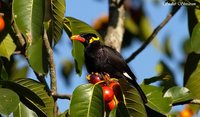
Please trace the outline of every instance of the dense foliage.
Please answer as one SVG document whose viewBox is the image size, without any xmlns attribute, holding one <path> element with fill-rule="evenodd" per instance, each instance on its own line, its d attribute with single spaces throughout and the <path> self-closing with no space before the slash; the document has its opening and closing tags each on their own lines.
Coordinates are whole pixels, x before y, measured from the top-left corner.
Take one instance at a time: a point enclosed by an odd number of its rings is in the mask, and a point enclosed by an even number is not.
<svg viewBox="0 0 200 117">
<path fill-rule="evenodd" d="M 191 115 L 199 112 L 200 88 L 200 68 L 199 64 L 200 56 L 200 18 L 199 1 L 190 1 L 196 5 L 178 6 L 183 7 L 187 10 L 190 39 L 185 41 L 184 49 L 187 57 L 186 61 L 182 61 L 184 76 L 184 86 L 178 86 L 175 82 L 176 79 L 167 64 L 163 60 L 159 64 L 160 67 L 158 76 L 145 79 L 141 86 L 148 99 L 148 103 L 144 104 L 139 94 L 136 89 L 128 84 L 125 80 L 121 80 L 107 76 L 102 76 L 97 73 L 91 74 L 87 76 L 88 84 L 84 84 L 79 86 L 74 90 L 72 96 L 68 95 L 60 96 L 57 92 L 56 79 L 54 58 L 53 56 L 54 52 L 53 49 L 60 39 L 63 31 L 70 37 L 75 34 L 86 33 L 94 33 L 100 37 L 102 42 L 105 35 L 106 29 L 109 23 L 108 16 L 104 16 L 98 20 L 96 24 L 92 27 L 84 22 L 76 18 L 68 16 L 64 16 L 66 5 L 65 0 L 1 0 L 0 3 L 0 115 L 8 115 L 12 114 L 13 117 L 26 117 L 31 116 L 46 117 L 63 116 L 80 117 L 101 117 L 105 116 L 114 117 L 126 117 L 133 116 L 137 117 L 156 116 L 177 116 L 178 112 L 172 113 L 171 111 L 173 106 L 185 104 L 190 104 L 179 115 L 183 117 L 185 113 Z M 125 4 L 127 14 L 125 18 L 125 23 L 124 27 L 125 31 L 122 46 L 122 48 L 129 46 L 131 41 L 139 40 L 144 43 L 152 32 L 148 19 L 144 12 L 142 5 L 134 10 L 128 3 Z M 76 71 L 80 76 L 82 73 L 82 68 L 84 64 L 84 48 L 78 41 L 72 41 L 72 54 L 74 58 Z M 57 99 L 70 99 L 70 105 L 65 112 L 60 113 L 57 107 Z M 166 40 L 163 50 L 163 54 L 172 58 L 172 49 L 170 45 L 170 40 Z M 63 73 L 66 77 L 73 67 L 72 62 L 66 62 L 63 68 Z M 22 57 L 29 65 L 21 68 L 17 67 L 17 61 L 16 56 Z M 31 78 L 27 78 L 28 68 L 33 70 L 38 80 Z M 45 77 L 49 72 L 50 76 L 50 84 L 47 83 Z M 157 87 L 151 84 L 158 81 L 162 82 Z M 173 11 L 177 6 L 171 5 Z M 181 1 L 175 1 L 176 5 Z M 98 76 L 93 76 L 95 74 Z"/>
</svg>

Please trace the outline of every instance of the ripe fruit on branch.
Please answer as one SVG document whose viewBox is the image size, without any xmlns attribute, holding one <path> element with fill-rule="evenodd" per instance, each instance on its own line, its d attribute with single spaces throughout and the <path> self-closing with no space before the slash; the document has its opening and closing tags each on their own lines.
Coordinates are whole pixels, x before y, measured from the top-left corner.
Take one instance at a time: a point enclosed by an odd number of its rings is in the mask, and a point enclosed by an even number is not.
<svg viewBox="0 0 200 117">
<path fill-rule="evenodd" d="M 114 94 L 118 101 L 123 101 L 123 96 L 122 91 L 120 85 L 117 81 L 113 81 L 111 82 L 109 87 L 113 90 Z"/>
<path fill-rule="evenodd" d="M 106 110 L 110 110 L 114 109 L 117 104 L 114 99 L 110 101 L 111 102 L 105 103 Z"/>
<path fill-rule="evenodd" d="M 93 73 L 89 75 L 88 74 L 87 79 L 90 83 L 95 84 L 101 81 L 102 79 L 101 75 L 97 73 Z"/>
<path fill-rule="evenodd" d="M 0 16 L 0 31 L 2 31 L 3 30 L 5 26 L 5 22 L 2 16 Z"/>
<path fill-rule="evenodd" d="M 114 96 L 114 92 L 113 91 L 110 87 L 106 86 L 104 86 L 102 87 L 103 91 L 103 97 L 105 102 L 111 102 L 109 101 L 113 100 Z"/>
</svg>

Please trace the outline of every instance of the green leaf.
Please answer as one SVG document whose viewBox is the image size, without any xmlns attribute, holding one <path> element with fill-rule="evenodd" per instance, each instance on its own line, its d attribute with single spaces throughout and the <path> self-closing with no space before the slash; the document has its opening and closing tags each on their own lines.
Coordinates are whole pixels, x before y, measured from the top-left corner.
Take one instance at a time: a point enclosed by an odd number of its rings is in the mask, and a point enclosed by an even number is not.
<svg viewBox="0 0 200 117">
<path fill-rule="evenodd" d="M 58 117 L 69 117 L 68 112 L 69 112 L 68 108 L 67 110 L 60 114 Z"/>
<path fill-rule="evenodd" d="M 146 105 L 150 108 L 164 115 L 168 115 L 171 109 L 172 99 L 170 98 L 165 97 L 161 96 L 163 95 L 162 90 L 164 89 L 159 87 L 148 85 L 146 85 L 142 84 L 141 87 L 146 95 L 148 100 L 148 103 Z"/>
<path fill-rule="evenodd" d="M 79 42 L 77 41 L 73 41 L 73 47 L 72 54 L 74 58 L 75 62 L 75 65 L 76 71 L 79 75 L 80 77 L 82 73 L 82 69 L 84 62 L 84 53 L 83 49 L 84 51 L 84 46 Z"/>
<path fill-rule="evenodd" d="M 19 103 L 17 108 L 13 113 L 13 117 L 38 117 L 35 112 L 34 112 L 27 107 L 22 103 Z"/>
<path fill-rule="evenodd" d="M 31 45 L 38 41 L 42 36 L 43 28 L 44 10 L 44 0 L 14 0 L 12 3 L 12 8 L 14 19 L 15 22 L 20 31 L 26 38 L 29 45 Z"/>
<path fill-rule="evenodd" d="M 44 105 L 43 101 L 41 100 L 39 96 L 38 96 L 33 92 L 29 89 L 18 84 L 13 81 L 4 80 L 0 80 L 0 85 L 1 85 L 6 88 L 10 89 L 17 93 L 20 97 L 25 97 L 31 100 L 36 103 L 41 104 L 39 105 Z"/>
<path fill-rule="evenodd" d="M 190 89 L 188 89 L 184 87 L 175 86 L 177 87 L 173 87 L 169 89 L 165 92 L 164 97 L 167 97 L 172 98 L 172 103 L 176 103 L 190 100 L 192 99 L 192 96 L 189 90 Z"/>
<path fill-rule="evenodd" d="M 184 72 L 184 87 L 191 76 L 192 74 L 195 70 L 196 69 L 197 69 L 199 62 L 200 58 L 200 54 L 197 54 L 193 52 L 189 54 L 188 55 L 185 65 Z"/>
<path fill-rule="evenodd" d="M 192 33 L 192 31 L 195 25 L 199 22 L 200 22 L 200 10 L 198 8 L 188 7 L 187 6 L 187 10 L 188 14 L 187 12 L 188 16 L 188 24 L 190 36 Z"/>
<path fill-rule="evenodd" d="M 53 97 L 48 95 L 47 91 L 45 90 L 45 86 L 36 81 L 32 80 L 33 79 L 22 78 L 20 79 L 16 79 L 15 82 L 16 83 L 24 87 L 29 89 L 37 95 L 44 103 L 44 105 L 39 104 L 34 102 L 28 98 L 24 97 L 22 97 L 23 101 L 23 102 L 26 106 L 30 108 L 36 112 L 38 116 L 42 116 L 53 117 L 54 102 Z"/>
<path fill-rule="evenodd" d="M 51 0 L 51 4 L 52 16 L 52 31 L 51 29 L 52 33 L 52 39 L 54 39 L 55 43 L 56 44 L 59 40 L 62 34 L 63 24 L 65 9 L 66 9 L 65 6 L 65 0 Z"/>
<path fill-rule="evenodd" d="M 89 25 L 84 22 L 79 20 L 72 17 L 65 17 L 64 22 L 64 28 L 66 32 L 71 32 L 69 33 L 68 34 L 69 38 L 70 37 L 75 34 L 88 33 L 93 33 L 100 37 L 101 40 L 101 38 L 100 34 Z"/>
<path fill-rule="evenodd" d="M 12 70 L 16 72 L 13 72 L 10 74 L 9 80 L 12 80 L 20 78 L 25 78 L 27 75 L 29 67 L 28 66 L 24 66 L 20 68 L 19 67 L 18 69 L 16 64 L 13 68 L 14 69 Z"/>
<path fill-rule="evenodd" d="M 128 110 L 131 116 L 132 115 L 133 115 L 137 117 L 147 117 L 145 108 L 142 100 L 140 96 L 140 95 L 135 87 L 131 87 L 130 84 L 127 83 L 124 79 L 120 79 L 119 82 L 123 93 L 125 97 L 125 101 L 126 107 Z"/>
<path fill-rule="evenodd" d="M 104 102 L 103 98 L 102 89 L 99 85 L 85 84 L 76 88 L 73 93 L 71 100 L 69 112 L 70 117 L 103 117 L 104 111 Z"/>
<path fill-rule="evenodd" d="M 28 51 L 25 51 L 28 53 L 26 53 L 30 62 L 30 64 L 34 70 L 35 71 L 38 73 L 47 73 L 47 67 L 48 67 L 46 63 L 43 63 L 44 61 L 46 62 L 46 60 L 44 60 L 45 55 L 43 53 L 42 42 L 43 30 L 44 8 L 44 0 L 14 0 L 13 3 L 13 12 L 14 20 L 20 32 L 22 32 L 22 33 L 26 40 L 27 44 Z"/>
<path fill-rule="evenodd" d="M 24 78 L 20 78 L 13 81 L 1 81 L 0 79 L 0 84 L 7 88 L 8 88 L 16 92 L 20 97 L 21 102 L 22 102 L 28 107 L 36 112 L 38 116 L 47 117 L 45 116 L 51 117 L 53 116 L 53 112 L 54 102 L 53 97 L 49 96 L 45 89 L 45 86 L 36 81 L 32 80 L 33 79 Z"/>
<path fill-rule="evenodd" d="M 19 103 L 20 102 L 19 97 L 16 93 L 11 90 L 3 88 L 0 88 L 0 113 L 5 115 L 9 115 L 11 112 L 15 111 Z"/>
<path fill-rule="evenodd" d="M 130 117 L 128 110 L 125 105 L 124 103 L 120 102 L 119 102 L 116 108 L 115 108 L 110 112 L 109 117 Z"/>
<path fill-rule="evenodd" d="M 84 22 L 81 21 L 77 19 L 70 17 L 66 17 L 64 20 L 64 28 L 68 35 L 70 37 L 75 34 L 88 33 L 93 33 L 99 36 L 101 40 L 102 40 L 100 35 L 90 26 Z M 84 49 L 83 45 L 79 42 L 77 41 L 73 41 L 73 47 L 72 54 L 74 58 L 76 67 L 76 71 L 80 76 L 82 73 L 82 67 L 84 63 Z"/>
<path fill-rule="evenodd" d="M 188 81 L 187 81 L 185 86 L 190 90 L 194 99 L 200 99 L 200 92 L 199 94 L 200 90 L 198 87 L 200 87 L 200 76 L 199 78 L 200 74 L 200 63 L 199 58 L 197 62 L 196 60 L 196 64 L 194 68 L 191 68 L 194 70 L 190 72 L 192 74 L 188 76 L 190 77 L 189 78 Z M 199 108 L 200 108 L 199 104 L 198 107 Z"/>
<path fill-rule="evenodd" d="M 10 60 L 10 56 L 12 55 L 16 48 L 16 46 L 11 37 L 8 33 L 7 36 L 3 39 L 4 40 L 0 42 L 0 56 L 6 57 L 6 58 Z"/>
<path fill-rule="evenodd" d="M 33 45 L 29 47 L 27 53 L 28 51 L 28 55 L 27 55 L 31 66 L 34 70 L 35 71 L 38 73 L 40 73 L 44 74 L 48 72 L 48 67 L 47 60 L 45 60 L 46 58 L 46 53 L 42 50 L 44 50 L 43 47 L 43 40 L 41 39 L 39 40 Z"/>
<path fill-rule="evenodd" d="M 199 41 L 200 35 L 200 23 L 198 23 L 198 25 L 197 23 L 193 29 L 191 39 L 191 47 L 192 51 L 198 53 L 199 55 L 200 51 L 200 45 L 199 47 L 200 43 L 200 39 Z"/>
</svg>

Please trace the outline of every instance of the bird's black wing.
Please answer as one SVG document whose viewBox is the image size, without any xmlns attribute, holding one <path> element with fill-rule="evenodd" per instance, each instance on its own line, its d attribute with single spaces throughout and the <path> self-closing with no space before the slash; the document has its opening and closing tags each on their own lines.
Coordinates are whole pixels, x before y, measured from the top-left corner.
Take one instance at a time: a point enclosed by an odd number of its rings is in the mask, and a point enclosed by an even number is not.
<svg viewBox="0 0 200 117">
<path fill-rule="evenodd" d="M 126 62 L 119 52 L 118 52 L 114 49 L 110 47 L 106 46 L 103 46 L 102 49 L 104 51 L 104 55 L 105 55 L 108 62 L 108 66 L 109 64 L 111 68 L 112 67 L 116 69 L 118 71 L 122 73 L 122 74 L 127 73 L 127 75 L 131 77 L 132 79 L 136 79 L 135 75 L 133 74 Z"/>
<path fill-rule="evenodd" d="M 141 96 L 144 103 L 148 102 L 147 101 L 147 99 L 144 93 L 136 81 L 136 77 L 135 76 L 132 72 L 123 58 L 120 53 L 119 53 L 115 50 L 110 47 L 106 46 L 103 46 L 102 50 L 104 51 L 104 55 L 108 57 L 106 57 L 107 61 L 107 65 L 108 67 L 106 68 L 110 67 L 110 69 L 115 69 L 117 74 L 118 70 L 119 71 L 122 73 L 118 74 L 119 75 L 123 76 L 121 77 L 127 79 L 129 83 L 130 83 L 137 89 Z M 127 73 L 127 75 L 124 74 Z"/>
</svg>

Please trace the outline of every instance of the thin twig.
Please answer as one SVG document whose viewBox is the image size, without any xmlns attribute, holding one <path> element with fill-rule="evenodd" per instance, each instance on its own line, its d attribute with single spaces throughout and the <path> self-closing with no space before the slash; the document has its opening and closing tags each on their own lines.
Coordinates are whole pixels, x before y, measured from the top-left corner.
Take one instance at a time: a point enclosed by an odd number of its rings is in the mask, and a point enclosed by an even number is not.
<svg viewBox="0 0 200 117">
<path fill-rule="evenodd" d="M 200 99 L 191 99 L 193 100 L 182 101 L 184 102 L 173 103 L 172 105 L 174 106 L 186 104 L 195 104 L 200 105 Z"/>
<path fill-rule="evenodd" d="M 45 48 L 46 48 L 47 54 L 48 63 L 50 70 L 50 81 L 51 91 L 51 95 L 53 95 L 57 94 L 57 87 L 56 72 L 55 65 L 53 55 L 53 51 L 51 47 L 48 39 L 46 30 L 44 28 L 44 35 L 43 39 Z M 56 102 L 56 100 L 54 97 L 54 116 L 56 117 L 57 115 L 58 110 Z"/>
<path fill-rule="evenodd" d="M 57 98 L 62 99 L 66 99 L 70 100 L 71 99 L 71 95 L 65 94 L 56 94 L 52 96 L 57 99 Z"/>
<path fill-rule="evenodd" d="M 167 16 L 161 23 L 161 24 L 156 27 L 153 32 L 148 39 L 144 42 L 140 48 L 133 53 L 132 52 L 131 56 L 126 59 L 126 61 L 127 63 L 134 59 L 134 58 L 146 48 L 149 43 L 150 45 L 150 43 L 155 37 L 158 33 L 169 21 L 180 8 L 182 6 L 174 6 L 171 11 Z"/>
</svg>

